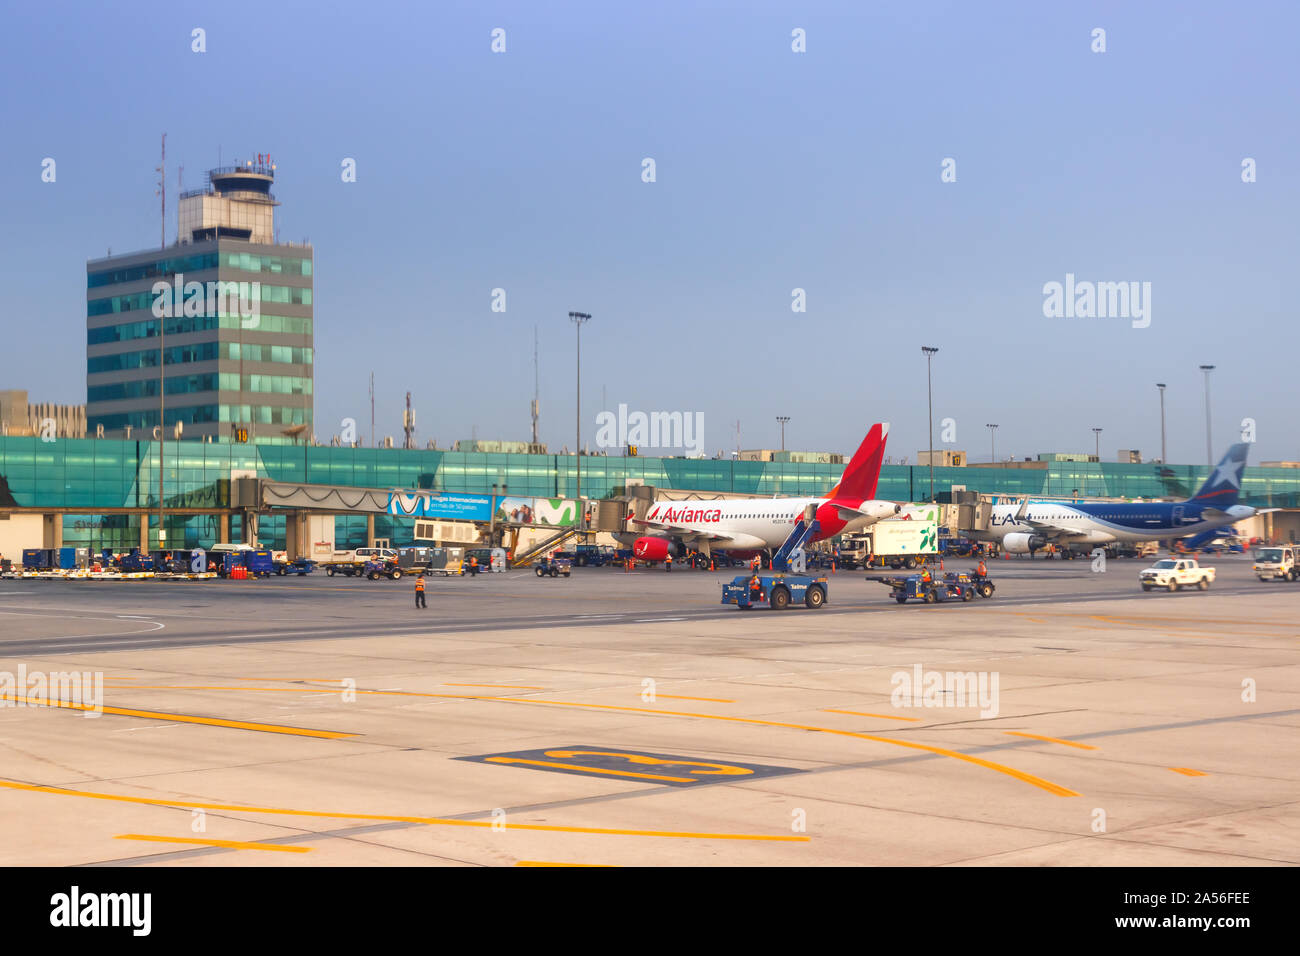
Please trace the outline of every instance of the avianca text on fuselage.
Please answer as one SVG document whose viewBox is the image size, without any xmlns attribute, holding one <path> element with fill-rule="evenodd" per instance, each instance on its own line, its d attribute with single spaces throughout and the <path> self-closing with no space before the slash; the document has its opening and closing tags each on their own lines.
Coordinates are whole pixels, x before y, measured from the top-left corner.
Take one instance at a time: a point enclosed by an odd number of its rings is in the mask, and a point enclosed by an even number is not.
<svg viewBox="0 0 1300 956">
<path fill-rule="evenodd" d="M 661 521 L 665 523 L 683 523 L 687 522 L 716 523 L 721 520 L 722 512 L 719 508 L 676 508 L 657 505 L 646 516 L 647 521 Z"/>
</svg>

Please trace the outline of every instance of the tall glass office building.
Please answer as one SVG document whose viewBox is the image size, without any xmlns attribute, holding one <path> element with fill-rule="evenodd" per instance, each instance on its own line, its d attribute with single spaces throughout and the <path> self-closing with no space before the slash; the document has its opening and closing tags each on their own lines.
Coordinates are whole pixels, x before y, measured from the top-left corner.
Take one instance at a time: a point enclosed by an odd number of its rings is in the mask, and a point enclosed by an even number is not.
<svg viewBox="0 0 1300 956">
<path fill-rule="evenodd" d="M 162 416 L 169 438 L 179 422 L 184 438 L 229 438 L 242 427 L 251 441 L 273 443 L 311 437 L 313 418 L 313 263 L 311 246 L 274 241 L 274 166 L 260 156 L 258 162 L 210 170 L 206 187 L 181 194 L 177 243 L 164 249 L 91 260 L 87 263 L 87 423 L 90 436 L 150 439 L 160 416 L 159 384 L 163 379 Z"/>
</svg>

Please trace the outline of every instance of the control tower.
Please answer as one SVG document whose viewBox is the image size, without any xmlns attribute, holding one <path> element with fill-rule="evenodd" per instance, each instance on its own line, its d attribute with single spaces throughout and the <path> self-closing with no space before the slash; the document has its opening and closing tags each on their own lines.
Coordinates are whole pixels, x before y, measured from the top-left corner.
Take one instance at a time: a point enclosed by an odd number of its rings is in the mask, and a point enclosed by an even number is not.
<svg viewBox="0 0 1300 956">
<path fill-rule="evenodd" d="M 208 171 L 204 187 L 181 194 L 178 242 L 168 246 L 87 261 L 87 426 L 91 435 L 151 441 L 160 422 L 169 438 L 180 428 L 181 438 L 286 443 L 308 438 L 313 420 L 313 251 L 309 244 L 275 241 L 273 185 L 277 168 L 264 153 L 251 160 Z M 233 304 L 228 290 L 237 290 Z"/>
<path fill-rule="evenodd" d="M 241 165 L 217 168 L 208 171 L 206 188 L 187 191 L 181 195 L 178 214 L 179 238 L 180 243 L 193 243 L 219 238 L 234 238 L 260 244 L 274 244 L 274 207 L 279 205 L 271 193 L 276 168 L 267 155 L 259 154 L 256 161 L 250 159 Z"/>
</svg>

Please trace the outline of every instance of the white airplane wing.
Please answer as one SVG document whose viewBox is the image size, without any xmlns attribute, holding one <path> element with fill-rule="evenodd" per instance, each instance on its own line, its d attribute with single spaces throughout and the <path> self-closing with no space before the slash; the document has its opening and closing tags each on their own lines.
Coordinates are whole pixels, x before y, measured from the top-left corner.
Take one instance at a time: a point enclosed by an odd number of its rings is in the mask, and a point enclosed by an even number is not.
<svg viewBox="0 0 1300 956">
<path fill-rule="evenodd" d="M 633 519 L 631 523 L 643 526 L 648 529 L 665 532 L 686 540 L 711 541 L 726 540 L 731 537 L 724 533 L 708 533 L 671 523 L 666 523 L 641 519 Z"/>
<path fill-rule="evenodd" d="M 704 550 L 711 544 L 726 548 L 751 549 L 761 549 L 769 547 L 768 543 L 753 535 L 730 532 L 725 529 L 707 532 L 675 524 L 638 519 L 633 519 L 633 523 L 655 531 L 659 531 L 676 537 L 689 547 Z"/>
<path fill-rule="evenodd" d="M 1038 533 L 1046 537 L 1049 541 L 1064 540 L 1075 537 L 1083 537 L 1088 536 L 1090 532 L 1066 525 L 1060 525 L 1027 517 L 1027 509 L 1029 505 L 1029 498 L 1024 498 L 1015 516 L 1015 522 L 1029 525 Z"/>
<path fill-rule="evenodd" d="M 1025 523 L 1029 524 L 1034 530 L 1050 540 L 1061 540 L 1076 537 L 1084 537 L 1097 532 L 1089 532 L 1067 526 L 1057 525 L 1051 523 L 1024 519 Z"/>
</svg>

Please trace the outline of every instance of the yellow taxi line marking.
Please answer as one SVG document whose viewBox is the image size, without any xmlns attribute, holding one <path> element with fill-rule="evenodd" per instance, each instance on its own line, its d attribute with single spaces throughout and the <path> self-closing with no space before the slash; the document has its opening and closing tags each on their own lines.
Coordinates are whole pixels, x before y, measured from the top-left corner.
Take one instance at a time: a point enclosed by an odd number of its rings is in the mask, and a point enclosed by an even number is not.
<svg viewBox="0 0 1300 956">
<path fill-rule="evenodd" d="M 657 693 L 656 696 L 661 698 L 672 699 L 692 700 L 710 702 L 735 703 L 736 701 L 731 699 L 727 699 L 704 697 L 697 697 Z"/>
<path fill-rule="evenodd" d="M 227 848 L 300 853 L 310 852 L 315 848 L 307 847 L 268 844 L 253 842 L 228 841 L 196 838 L 183 838 L 154 835 L 132 834 L 119 834 L 113 838 L 155 842 L 189 844 Z"/>
<path fill-rule="evenodd" d="M 1188 776 L 1207 776 L 1208 774 L 1191 768 L 1175 767 L 1171 767 L 1170 770 Z"/>
<path fill-rule="evenodd" d="M 1095 750 L 1099 749 L 1098 747 L 1064 739 L 1021 732 L 1006 731 L 1005 734 L 1026 738 L 1055 743 L 1087 750 Z"/>
<path fill-rule="evenodd" d="M 338 688 L 282 687 L 242 687 L 203 685 L 128 685 L 129 689 L 187 689 L 215 691 L 302 693 L 336 695 L 346 690 L 356 694 L 390 696 L 403 696 L 466 700 L 493 700 L 498 698 L 490 696 L 466 694 L 462 695 L 398 691 L 390 691 Z"/>
<path fill-rule="evenodd" d="M 443 686 L 480 687 L 488 687 L 505 688 L 542 690 L 547 688 L 542 686 L 532 685 L 515 685 L 488 683 L 468 683 L 444 682 Z"/>
<path fill-rule="evenodd" d="M 875 735 L 817 726 L 732 716 L 660 710 L 638 707 L 518 698 L 499 697 L 491 699 L 497 702 L 576 707 L 716 720 L 786 728 L 848 736 L 901 747 L 929 752 L 967 762 L 1008 775 L 1058 796 L 1079 796 L 1077 792 L 1033 775 L 1013 768 L 964 753 L 919 743 L 882 737 Z"/>
<path fill-rule="evenodd" d="M 919 722 L 923 719 L 907 717 L 879 714 L 838 709 L 826 708 L 822 712 L 845 714 L 857 716 L 863 716 L 904 721 Z"/>
<path fill-rule="evenodd" d="M 533 824 L 504 823 L 497 821 L 462 820 L 432 817 L 319 811 L 150 798 L 94 792 L 0 780 L 0 787 L 14 790 L 98 799 L 142 805 L 321 818 L 363 820 L 477 828 L 594 834 L 684 838 L 691 839 L 720 839 L 777 842 L 807 842 L 812 838 L 805 836 L 620 829 Z"/>
<path fill-rule="evenodd" d="M 959 752 L 924 744 L 856 732 L 824 727 L 733 716 L 664 710 L 617 705 L 557 701 L 499 696 L 475 696 L 373 691 L 359 690 L 355 693 L 481 700 L 500 702 L 571 707 L 727 721 L 786 728 L 848 736 L 901 747 L 926 751 L 977 765 L 1008 775 L 1058 796 L 1079 796 L 1077 792 L 1038 777 L 1007 766 Z M 179 687 L 166 689 L 247 690 L 297 692 L 316 692 L 312 689 L 292 688 Z"/>
<path fill-rule="evenodd" d="M 520 758 L 494 757 L 488 757 L 484 762 L 502 764 L 519 764 L 577 771 L 588 773 L 612 775 L 642 779 L 687 783 L 700 782 L 696 779 L 598 768 L 581 765 Z"/>
<path fill-rule="evenodd" d="M 97 707 L 58 700 L 47 700 L 14 695 L 0 695 L 0 700 L 4 700 L 84 711 L 102 712 L 106 714 L 199 724 L 263 732 L 328 739 L 337 739 L 358 736 L 352 733 L 327 731 L 208 717 L 111 707 Z"/>
<path fill-rule="evenodd" d="M 516 862 L 515 867 L 572 867 L 595 868 L 613 868 L 612 865 L 604 864 L 597 864 L 561 862 L 522 860 Z"/>
</svg>

